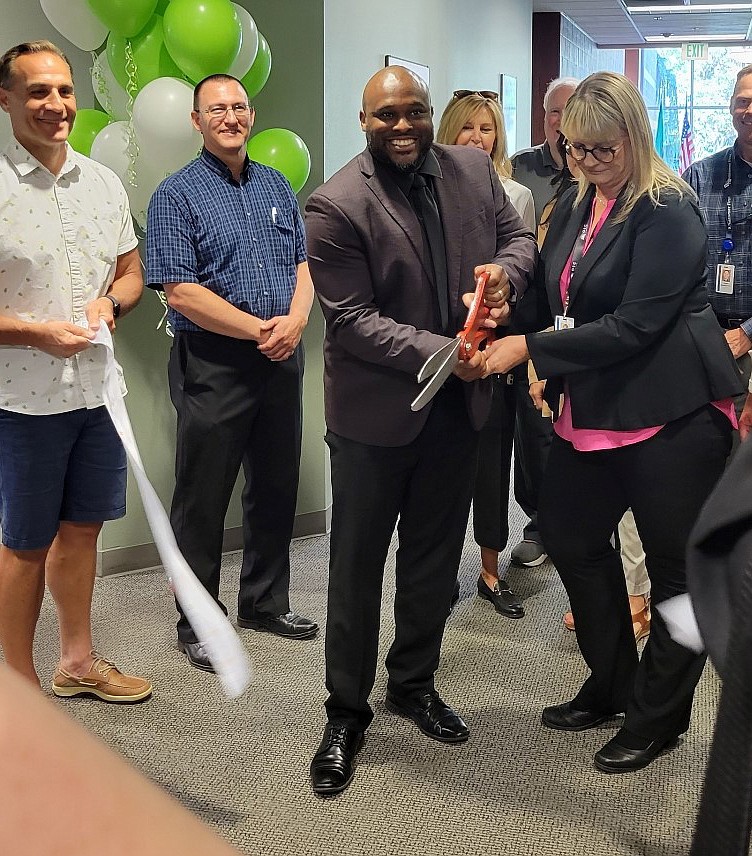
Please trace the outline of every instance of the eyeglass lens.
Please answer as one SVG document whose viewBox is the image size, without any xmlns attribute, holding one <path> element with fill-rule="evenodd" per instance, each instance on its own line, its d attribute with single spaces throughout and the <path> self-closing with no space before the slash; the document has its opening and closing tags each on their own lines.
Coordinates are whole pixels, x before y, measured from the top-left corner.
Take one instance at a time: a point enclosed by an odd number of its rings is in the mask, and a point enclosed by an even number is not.
<svg viewBox="0 0 752 856">
<path fill-rule="evenodd" d="M 589 153 L 594 157 L 594 159 L 602 163 L 610 163 L 614 158 L 616 152 L 612 147 L 600 146 L 589 148 L 583 145 L 575 144 L 568 144 L 566 147 L 567 152 L 572 156 L 575 161 L 580 162 L 584 161 Z"/>
</svg>

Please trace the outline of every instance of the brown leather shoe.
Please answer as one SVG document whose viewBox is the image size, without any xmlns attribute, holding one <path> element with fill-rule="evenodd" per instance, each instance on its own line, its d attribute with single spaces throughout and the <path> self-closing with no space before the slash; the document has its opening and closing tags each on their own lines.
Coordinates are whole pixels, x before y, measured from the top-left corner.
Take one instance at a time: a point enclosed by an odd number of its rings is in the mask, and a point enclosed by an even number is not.
<svg viewBox="0 0 752 856">
<path fill-rule="evenodd" d="M 635 642 L 638 642 L 649 635 L 651 622 L 650 600 L 649 596 L 644 596 L 644 606 L 637 612 L 632 614 L 633 631 L 635 636 Z M 575 631 L 575 625 L 573 612 L 569 611 L 563 615 L 563 621 L 565 628 L 569 631 Z"/>
<path fill-rule="evenodd" d="M 144 678 L 124 674 L 112 663 L 97 653 L 91 652 L 95 658 L 88 672 L 82 676 L 76 676 L 61 668 L 56 671 L 52 683 L 52 692 L 59 697 L 71 697 L 79 695 L 93 695 L 105 701 L 117 703 L 132 703 L 147 699 L 152 693 L 152 684 Z"/>
<path fill-rule="evenodd" d="M 635 641 L 638 642 L 650 634 L 651 620 L 650 601 L 649 597 L 645 597 L 644 607 L 636 613 L 632 613 L 632 620 L 635 637 Z"/>
</svg>

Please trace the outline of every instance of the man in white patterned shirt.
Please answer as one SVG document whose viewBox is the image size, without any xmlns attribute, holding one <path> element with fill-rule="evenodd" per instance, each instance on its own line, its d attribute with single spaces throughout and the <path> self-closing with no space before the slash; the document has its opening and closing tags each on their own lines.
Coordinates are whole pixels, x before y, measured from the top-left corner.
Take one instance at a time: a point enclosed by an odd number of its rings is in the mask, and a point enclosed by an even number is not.
<svg viewBox="0 0 752 856">
<path fill-rule="evenodd" d="M 115 319 L 137 305 L 143 288 L 138 250 L 124 187 L 110 170 L 74 152 L 66 142 L 77 111 L 70 64 L 57 47 L 48 42 L 30 42 L 11 48 L 0 60 L 0 108 L 9 115 L 14 136 L 0 157 L 0 488 L 0 642 L 6 663 L 38 686 L 32 647 L 46 581 L 57 608 L 60 632 L 60 661 L 51 686 L 56 696 L 90 694 L 112 702 L 136 702 L 152 694 L 149 680 L 124 674 L 94 650 L 91 629 L 91 607 L 96 561 L 96 541 L 103 521 L 125 515 L 125 453 L 102 401 L 105 350 L 90 343 L 101 322 L 115 330 Z"/>
</svg>

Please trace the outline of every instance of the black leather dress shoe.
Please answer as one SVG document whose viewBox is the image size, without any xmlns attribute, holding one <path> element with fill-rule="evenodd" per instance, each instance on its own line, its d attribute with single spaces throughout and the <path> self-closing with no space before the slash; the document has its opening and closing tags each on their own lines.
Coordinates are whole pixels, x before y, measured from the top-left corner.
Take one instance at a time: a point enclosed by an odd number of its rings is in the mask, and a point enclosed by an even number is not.
<svg viewBox="0 0 752 856">
<path fill-rule="evenodd" d="M 524 617 L 525 613 L 523 606 L 517 597 L 511 590 L 505 580 L 501 579 L 491 588 L 486 584 L 482 576 L 478 580 L 477 586 L 479 596 L 490 601 L 498 613 L 510 618 L 515 619 Z"/>
<path fill-rule="evenodd" d="M 566 731 L 580 731 L 592 728 L 617 715 L 616 713 L 605 713 L 601 711 L 589 710 L 581 710 L 572 706 L 572 702 L 566 702 L 562 704 L 544 708 L 541 718 L 542 724 L 549 728 Z"/>
<path fill-rule="evenodd" d="M 678 738 L 648 742 L 643 748 L 629 748 L 621 745 L 618 734 L 594 755 L 594 764 L 600 771 L 608 773 L 620 773 L 636 771 L 647 766 L 662 753 L 675 747 L 678 743 Z"/>
<path fill-rule="evenodd" d="M 398 715 L 411 719 L 424 734 L 436 740 L 447 743 L 458 743 L 467 741 L 469 737 L 469 731 L 463 719 L 449 706 L 441 699 L 436 691 L 432 690 L 416 698 L 400 698 L 387 692 L 385 704 L 388 710 Z"/>
<path fill-rule="evenodd" d="M 322 795 L 336 795 L 348 787 L 354 776 L 354 760 L 357 753 L 362 748 L 364 737 L 363 732 L 354 730 L 345 726 L 329 724 L 326 726 L 320 746 L 311 763 L 310 770 L 312 786 L 315 793 Z"/>
<path fill-rule="evenodd" d="M 201 642 L 183 642 L 178 640 L 178 648 L 184 653 L 189 664 L 200 670 L 212 673 L 216 672 L 215 671 L 204 646 Z"/>
<path fill-rule="evenodd" d="M 315 636 L 319 628 L 317 623 L 291 612 L 277 616 L 259 616 L 248 619 L 238 616 L 237 623 L 240 627 L 260 631 L 269 632 L 284 638 L 299 639 L 306 639 Z"/>
</svg>

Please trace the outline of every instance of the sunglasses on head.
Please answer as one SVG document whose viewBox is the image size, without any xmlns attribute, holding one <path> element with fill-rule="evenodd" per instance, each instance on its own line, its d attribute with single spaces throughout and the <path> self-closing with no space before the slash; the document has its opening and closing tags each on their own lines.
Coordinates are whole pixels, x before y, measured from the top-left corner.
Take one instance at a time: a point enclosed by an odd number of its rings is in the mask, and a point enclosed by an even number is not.
<svg viewBox="0 0 752 856">
<path fill-rule="evenodd" d="M 472 95 L 476 95 L 491 100 L 498 101 L 499 97 L 498 92 L 487 90 L 476 90 L 460 89 L 454 91 L 453 98 L 458 100 Z"/>
</svg>

